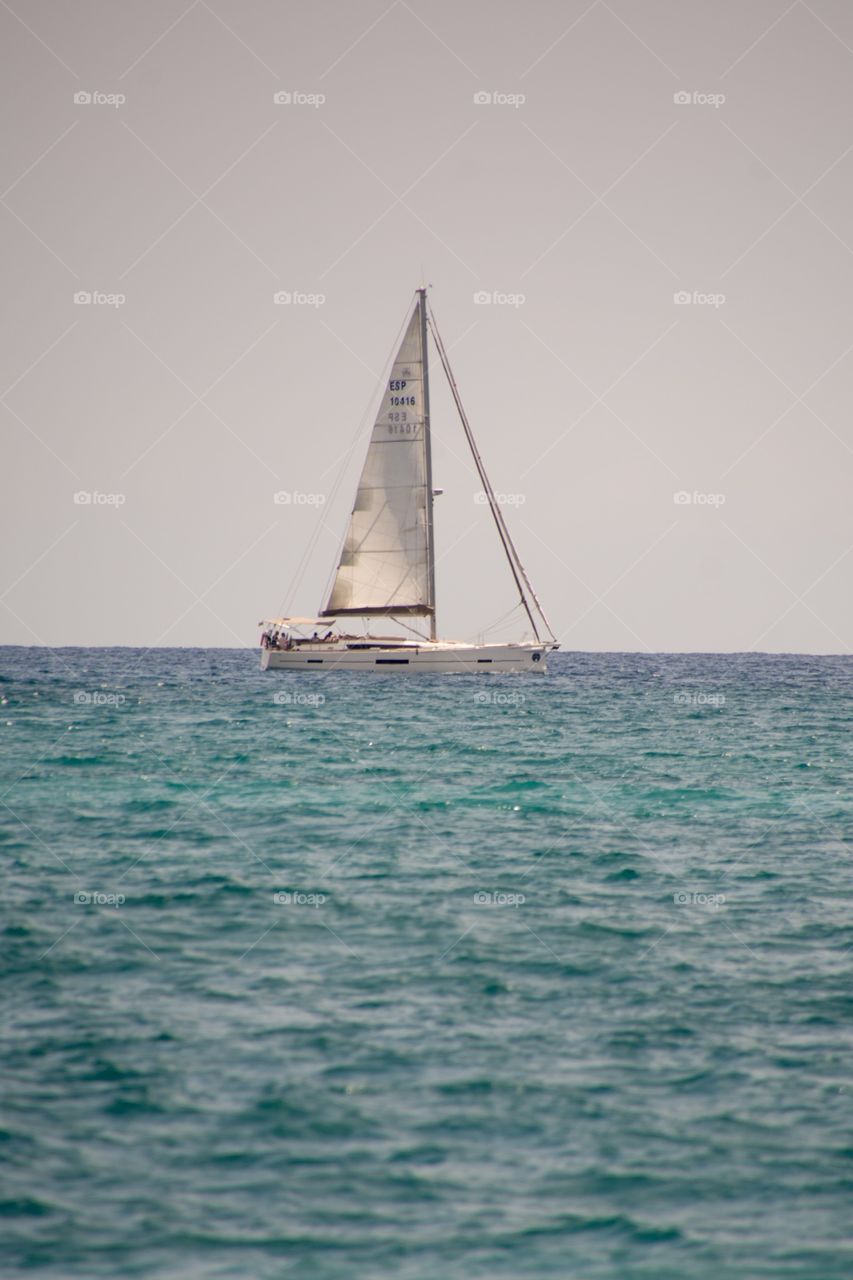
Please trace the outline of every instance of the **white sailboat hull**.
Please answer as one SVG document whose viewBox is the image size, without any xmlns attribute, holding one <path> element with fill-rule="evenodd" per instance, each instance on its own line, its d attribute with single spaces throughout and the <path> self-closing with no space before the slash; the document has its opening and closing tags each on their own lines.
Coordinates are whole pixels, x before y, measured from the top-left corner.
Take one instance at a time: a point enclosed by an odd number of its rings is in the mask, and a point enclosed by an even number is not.
<svg viewBox="0 0 853 1280">
<path fill-rule="evenodd" d="M 546 654 L 554 645 L 537 643 L 467 645 L 462 643 L 425 641 L 420 644 L 384 646 L 378 644 L 354 647 L 337 640 L 308 642 L 289 649 L 261 649 L 261 669 L 321 673 L 338 670 L 368 672 L 379 674 L 467 674 L 544 673 L 547 669 Z"/>
</svg>

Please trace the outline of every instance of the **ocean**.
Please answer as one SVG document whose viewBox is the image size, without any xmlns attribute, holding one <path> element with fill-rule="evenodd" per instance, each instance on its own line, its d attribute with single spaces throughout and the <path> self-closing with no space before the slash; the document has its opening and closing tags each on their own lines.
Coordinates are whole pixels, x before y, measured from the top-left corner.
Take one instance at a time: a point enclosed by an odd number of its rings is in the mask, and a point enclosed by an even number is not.
<svg viewBox="0 0 853 1280">
<path fill-rule="evenodd" d="M 470 1278 L 601 1280 L 849 1280 L 853 1273 L 853 928 L 850 658 L 805 656 L 556 654 L 547 678 L 260 674 L 257 650 L 2 649 L 2 1042 L 0 1046 L 0 1275 L 159 1280 L 461 1280 Z"/>
</svg>

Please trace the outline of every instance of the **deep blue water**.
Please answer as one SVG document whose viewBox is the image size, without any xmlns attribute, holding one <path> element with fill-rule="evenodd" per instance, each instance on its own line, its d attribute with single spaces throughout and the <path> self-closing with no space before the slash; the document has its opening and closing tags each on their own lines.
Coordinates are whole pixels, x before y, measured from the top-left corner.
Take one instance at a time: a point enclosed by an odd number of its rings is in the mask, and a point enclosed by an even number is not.
<svg viewBox="0 0 853 1280">
<path fill-rule="evenodd" d="M 548 678 L 260 674 L 255 651 L 2 650 L 2 971 L 0 1275 L 167 1280 L 577 1278 L 584 1280 L 848 1280 L 853 1274 L 853 1048 L 850 659 L 778 656 L 557 655 Z"/>
</svg>

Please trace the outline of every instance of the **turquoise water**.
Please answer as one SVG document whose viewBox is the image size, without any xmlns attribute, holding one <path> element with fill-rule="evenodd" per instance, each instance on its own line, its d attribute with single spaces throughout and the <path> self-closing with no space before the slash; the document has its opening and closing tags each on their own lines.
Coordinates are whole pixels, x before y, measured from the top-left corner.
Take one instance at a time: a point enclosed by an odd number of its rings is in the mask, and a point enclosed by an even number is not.
<svg viewBox="0 0 853 1280">
<path fill-rule="evenodd" d="M 850 1280 L 853 1188 L 850 659 L 758 656 L 556 655 L 548 678 L 261 675 L 255 651 L 1 650 L 4 738 L 0 817 L 3 845 L 0 1274 L 8 1276 L 342 1280 L 573 1277 L 615 1280 Z"/>
</svg>

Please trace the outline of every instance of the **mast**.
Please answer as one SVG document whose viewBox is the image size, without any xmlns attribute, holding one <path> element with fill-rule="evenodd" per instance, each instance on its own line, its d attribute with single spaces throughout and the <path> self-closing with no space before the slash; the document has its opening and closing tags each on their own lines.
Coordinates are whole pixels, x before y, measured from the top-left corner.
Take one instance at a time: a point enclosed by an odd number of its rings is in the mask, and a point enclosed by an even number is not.
<svg viewBox="0 0 853 1280">
<path fill-rule="evenodd" d="M 430 327 L 460 418 L 466 438 L 488 501 L 499 536 L 524 609 L 531 625 L 535 639 L 542 641 L 528 598 L 532 600 L 542 622 L 553 640 L 554 634 L 531 585 L 511 537 L 475 441 L 447 355 L 432 314 L 430 314 Z"/>
<path fill-rule="evenodd" d="M 433 493 L 429 396 L 426 297 L 426 288 L 418 289 L 420 312 L 421 344 L 425 456 L 426 460 L 426 515 L 429 598 L 432 609 L 430 616 L 430 639 L 436 641 L 437 635 L 433 512 L 434 500 Z"/>
</svg>

